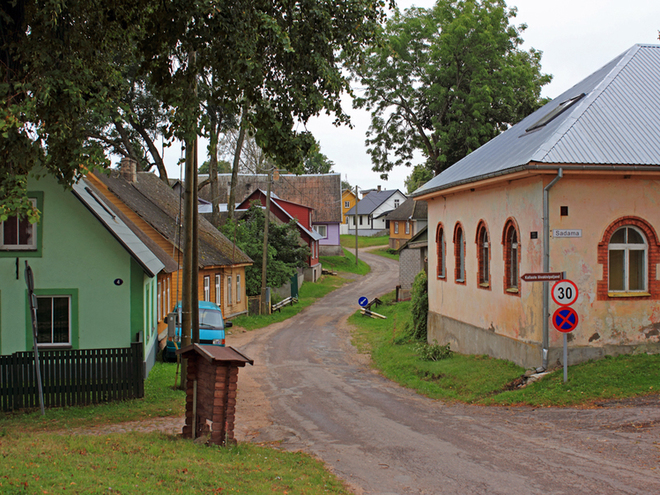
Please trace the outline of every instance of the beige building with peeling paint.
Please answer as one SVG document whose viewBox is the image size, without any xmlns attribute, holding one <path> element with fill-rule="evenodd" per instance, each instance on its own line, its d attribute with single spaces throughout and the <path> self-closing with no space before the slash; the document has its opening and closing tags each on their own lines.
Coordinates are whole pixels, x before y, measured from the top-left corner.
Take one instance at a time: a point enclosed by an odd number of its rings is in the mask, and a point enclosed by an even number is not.
<svg viewBox="0 0 660 495">
<path fill-rule="evenodd" d="M 415 199 L 428 201 L 429 257 L 429 342 L 450 343 L 453 350 L 508 359 L 524 366 L 548 368 L 560 363 L 563 335 L 554 329 L 549 317 L 558 307 L 549 295 L 552 283 L 522 281 L 524 273 L 562 272 L 577 285 L 580 295 L 572 306 L 579 315 L 579 326 L 568 335 L 569 364 L 617 353 L 660 351 L 660 102 L 660 46 L 636 45 L 548 104 L 428 182 L 412 195 Z"/>
</svg>

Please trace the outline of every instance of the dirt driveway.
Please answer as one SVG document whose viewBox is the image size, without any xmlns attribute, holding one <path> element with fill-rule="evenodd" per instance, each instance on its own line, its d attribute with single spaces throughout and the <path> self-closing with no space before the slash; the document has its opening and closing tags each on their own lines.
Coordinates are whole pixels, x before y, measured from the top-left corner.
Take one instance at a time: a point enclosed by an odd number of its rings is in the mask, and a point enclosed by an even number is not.
<svg viewBox="0 0 660 495">
<path fill-rule="evenodd" d="M 368 366 L 368 357 L 359 355 L 351 345 L 346 318 L 355 311 L 359 296 L 371 298 L 394 289 L 398 272 L 396 262 L 364 253 L 363 257 L 373 266 L 371 274 L 343 287 L 288 321 L 258 331 L 231 335 L 227 341 L 255 360 L 255 365 L 240 370 L 236 432 L 238 439 L 266 443 L 273 442 L 286 449 L 303 450 L 318 456 L 357 493 L 382 494 L 641 494 L 660 493 L 660 408 L 656 398 L 647 404 L 588 409 L 540 408 L 491 408 L 449 404 L 427 399 L 387 381 Z"/>
</svg>

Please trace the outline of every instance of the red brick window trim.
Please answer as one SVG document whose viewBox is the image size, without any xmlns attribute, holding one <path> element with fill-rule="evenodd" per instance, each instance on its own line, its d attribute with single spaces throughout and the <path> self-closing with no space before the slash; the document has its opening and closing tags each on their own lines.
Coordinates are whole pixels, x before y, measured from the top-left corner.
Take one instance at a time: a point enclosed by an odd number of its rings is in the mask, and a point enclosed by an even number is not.
<svg viewBox="0 0 660 495">
<path fill-rule="evenodd" d="M 465 265 L 465 257 L 466 247 L 464 230 L 460 222 L 457 222 L 454 231 L 454 236 L 453 240 L 454 244 L 455 268 L 455 283 L 464 285 L 466 284 Z"/>
<path fill-rule="evenodd" d="M 504 293 L 509 295 L 520 296 L 521 285 L 520 282 L 520 261 L 521 257 L 520 234 L 516 221 L 510 217 L 505 223 L 502 240 L 504 259 Z"/>
<path fill-rule="evenodd" d="M 476 243 L 477 251 L 478 270 L 477 275 L 477 287 L 481 289 L 491 290 L 490 264 L 491 254 L 491 247 L 490 238 L 487 226 L 482 219 L 478 224 L 475 243 Z"/>
<path fill-rule="evenodd" d="M 648 222 L 641 218 L 633 216 L 626 216 L 618 219 L 607 227 L 598 245 L 598 263 L 602 265 L 603 278 L 597 282 L 597 300 L 660 300 L 660 283 L 657 279 L 657 267 L 660 262 L 660 248 L 657 235 L 654 229 Z M 632 264 L 643 270 L 637 273 L 637 277 L 629 272 Z M 611 280 L 610 270 L 620 270 L 616 280 Z M 638 236 L 642 237 L 645 244 L 643 250 Z M 640 277 L 645 278 L 640 288 Z"/>
<path fill-rule="evenodd" d="M 437 278 L 446 281 L 446 243 L 443 224 L 439 222 L 436 231 L 436 244 L 437 266 Z"/>
</svg>

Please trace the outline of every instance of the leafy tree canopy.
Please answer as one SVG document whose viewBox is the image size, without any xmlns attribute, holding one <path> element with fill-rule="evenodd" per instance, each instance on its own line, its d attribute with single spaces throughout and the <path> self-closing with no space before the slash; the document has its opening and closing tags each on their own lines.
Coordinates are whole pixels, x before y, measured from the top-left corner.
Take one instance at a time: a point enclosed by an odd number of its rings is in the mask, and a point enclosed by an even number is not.
<svg viewBox="0 0 660 495">
<path fill-rule="evenodd" d="M 222 110 L 222 115 L 239 115 L 242 108 L 249 109 L 248 119 L 258 145 L 279 165 L 299 164 L 315 142 L 309 133 L 296 131 L 296 126 L 323 111 L 334 114 L 340 123 L 349 120 L 341 108 L 340 95 L 351 88 L 341 69 L 341 61 L 354 62 L 374 38 L 384 15 L 384 0 L 336 0 L 332 2 L 269 0 L 88 0 L 14 0 L 0 5 L 0 218 L 17 210 L 34 214 L 26 196 L 26 175 L 38 165 L 67 185 L 78 179 L 84 167 L 108 166 L 101 144 L 89 139 L 87 122 L 112 125 L 117 113 L 116 105 L 125 93 L 125 63 L 139 63 L 139 74 L 167 112 L 171 135 L 187 141 L 202 133 L 210 120 L 202 104 Z M 198 91 L 199 80 L 210 82 L 209 91 Z"/>
<path fill-rule="evenodd" d="M 404 182 L 405 187 L 406 185 L 407 194 L 412 194 L 414 191 L 434 177 L 432 170 L 431 170 L 424 165 L 415 165 L 411 173 Z"/>
<path fill-rule="evenodd" d="M 320 151 L 320 144 L 316 141 L 315 144 L 309 151 L 304 160 L 304 174 L 326 174 L 331 172 L 334 165 L 334 163 L 325 155 Z"/>
<path fill-rule="evenodd" d="M 310 254 L 308 246 L 302 243 L 294 219 L 290 223 L 286 224 L 271 221 L 269 226 L 267 262 L 267 285 L 274 288 L 278 288 L 288 281 L 298 267 L 304 267 Z M 246 268 L 246 291 L 249 296 L 255 296 L 261 293 L 262 260 L 265 219 L 264 210 L 258 202 L 254 202 L 241 220 L 236 223 L 230 220 L 220 229 L 230 239 L 234 241 L 239 248 L 254 260 L 254 264 Z"/>
<path fill-rule="evenodd" d="M 382 31 L 382 43 L 369 48 L 362 63 L 353 67 L 354 75 L 366 89 L 363 96 L 354 100 L 356 108 L 365 108 L 371 112 L 371 122 L 366 141 L 374 171 L 381 172 L 382 179 L 396 165 L 410 165 L 415 151 L 421 151 L 427 158 L 426 167 L 437 174 L 539 107 L 541 87 L 551 81 L 551 76 L 542 74 L 540 66 L 541 52 L 534 50 L 525 51 L 519 48 L 522 42 L 520 35 L 526 26 L 515 27 L 509 23 L 516 16 L 516 8 L 509 9 L 503 0 L 439 0 L 433 9 L 412 8 L 395 14 Z"/>
</svg>

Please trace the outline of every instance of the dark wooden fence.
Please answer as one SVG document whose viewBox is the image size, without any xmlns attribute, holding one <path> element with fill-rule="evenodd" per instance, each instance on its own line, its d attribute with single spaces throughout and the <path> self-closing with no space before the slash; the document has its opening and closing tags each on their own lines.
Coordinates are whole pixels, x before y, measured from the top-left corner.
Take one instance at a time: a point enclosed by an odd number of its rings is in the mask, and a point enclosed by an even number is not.
<svg viewBox="0 0 660 495">
<path fill-rule="evenodd" d="M 133 343 L 130 348 L 67 350 L 40 350 L 39 355 L 45 407 L 55 407 L 91 404 L 144 397 L 143 358 L 143 343 Z M 39 401 L 33 352 L 18 352 L 11 355 L 0 356 L 0 411 L 14 411 L 39 407 Z"/>
</svg>

